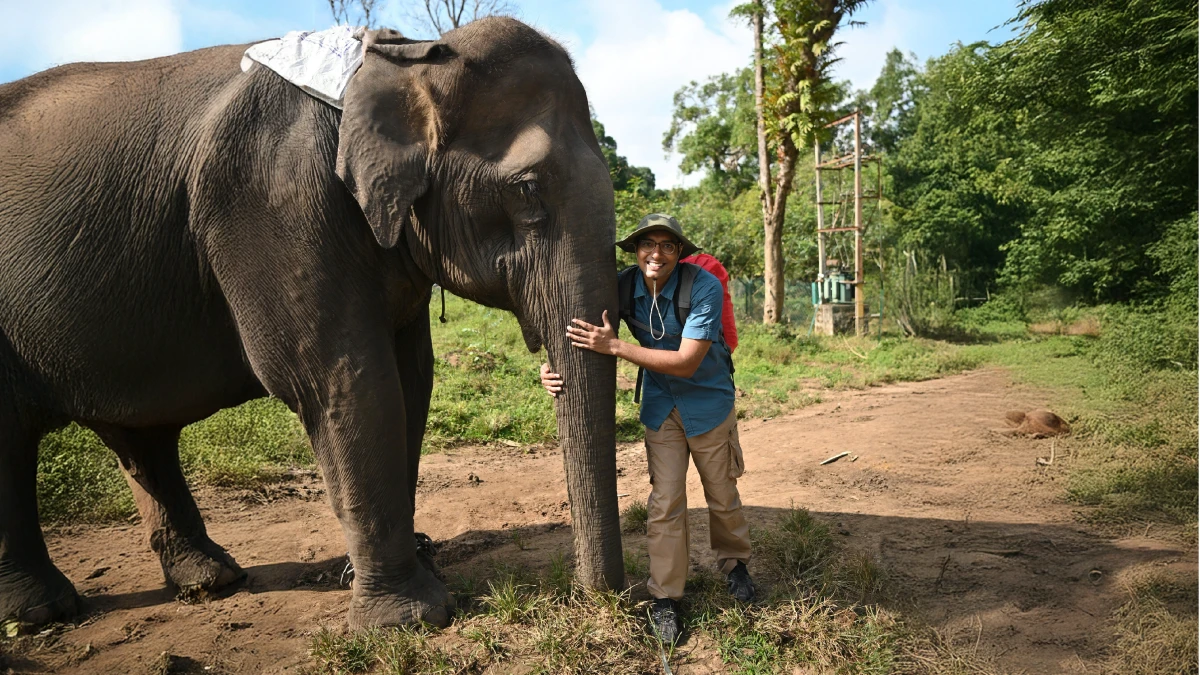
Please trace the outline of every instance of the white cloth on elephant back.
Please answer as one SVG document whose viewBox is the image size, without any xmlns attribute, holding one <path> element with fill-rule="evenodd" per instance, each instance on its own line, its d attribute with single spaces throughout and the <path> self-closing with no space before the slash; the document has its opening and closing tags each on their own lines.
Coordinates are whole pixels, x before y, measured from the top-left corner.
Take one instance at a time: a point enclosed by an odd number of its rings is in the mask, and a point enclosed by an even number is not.
<svg viewBox="0 0 1200 675">
<path fill-rule="evenodd" d="M 256 44 L 247 49 L 241 62 L 242 72 L 248 71 L 254 62 L 260 63 L 311 95 L 339 109 L 343 109 L 343 98 L 347 84 L 363 61 L 361 38 L 366 28 L 351 26 L 337 26 L 321 31 L 295 31 L 287 33 L 283 38 Z"/>
</svg>

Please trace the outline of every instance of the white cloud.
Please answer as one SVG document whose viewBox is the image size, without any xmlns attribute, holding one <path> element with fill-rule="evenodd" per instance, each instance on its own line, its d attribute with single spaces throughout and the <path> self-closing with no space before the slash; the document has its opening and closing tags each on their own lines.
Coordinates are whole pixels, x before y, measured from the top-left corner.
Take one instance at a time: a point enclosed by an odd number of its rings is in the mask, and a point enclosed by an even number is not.
<svg viewBox="0 0 1200 675">
<path fill-rule="evenodd" d="M 589 99 L 608 132 L 618 143 L 618 151 L 634 165 L 648 166 L 654 171 L 659 188 L 697 182 L 699 175 L 685 178 L 678 169 L 679 157 L 664 157 L 661 138 L 670 125 L 673 93 L 681 86 L 748 65 L 753 41 L 748 29 L 712 16 L 707 20 L 688 10 L 667 11 L 655 0 L 589 0 L 585 6 L 596 32 L 594 39 L 580 52 L 575 53 L 577 71 L 588 92 Z"/>
<path fill-rule="evenodd" d="M 79 61 L 114 61 L 143 59 L 179 52 L 182 47 L 182 27 L 179 13 L 171 0 L 64 0 L 48 3 L 38 3 L 16 0 L 4 2 L 0 14 L 0 57 L 7 67 L 18 65 L 33 71 L 64 63 Z"/>
<path fill-rule="evenodd" d="M 849 80 L 855 89 L 869 89 L 878 77 L 886 60 L 887 53 L 896 47 L 907 53 L 912 50 L 925 34 L 932 18 L 910 8 L 895 0 L 883 0 L 875 9 L 879 16 L 866 20 L 866 25 L 839 30 L 836 39 L 842 43 L 834 54 L 842 60 L 833 66 L 833 77 L 838 80 Z"/>
</svg>

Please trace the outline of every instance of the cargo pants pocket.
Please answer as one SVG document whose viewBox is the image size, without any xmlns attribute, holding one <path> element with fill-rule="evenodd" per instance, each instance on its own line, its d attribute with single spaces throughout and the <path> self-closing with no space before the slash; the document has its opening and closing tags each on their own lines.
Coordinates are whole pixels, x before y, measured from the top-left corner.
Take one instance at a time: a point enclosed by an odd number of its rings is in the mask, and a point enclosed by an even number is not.
<svg viewBox="0 0 1200 675">
<path fill-rule="evenodd" d="M 740 442 L 735 418 L 730 431 L 727 444 L 730 455 L 730 471 L 729 478 L 735 479 L 743 475 L 745 469 L 743 452 Z"/>
</svg>

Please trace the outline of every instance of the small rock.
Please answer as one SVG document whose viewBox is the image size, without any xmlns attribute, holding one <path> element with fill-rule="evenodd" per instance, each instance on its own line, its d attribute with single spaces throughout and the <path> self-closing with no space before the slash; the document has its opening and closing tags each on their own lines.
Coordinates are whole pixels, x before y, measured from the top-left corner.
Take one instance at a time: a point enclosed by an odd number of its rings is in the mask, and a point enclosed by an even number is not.
<svg viewBox="0 0 1200 675">
<path fill-rule="evenodd" d="M 104 574 L 112 568 L 104 565 L 104 567 L 98 567 L 88 574 L 85 578 L 89 580 L 98 578 Z"/>
<path fill-rule="evenodd" d="M 473 473 L 469 473 L 467 479 L 468 482 L 474 484 L 479 484 L 483 482 L 482 479 Z"/>
</svg>

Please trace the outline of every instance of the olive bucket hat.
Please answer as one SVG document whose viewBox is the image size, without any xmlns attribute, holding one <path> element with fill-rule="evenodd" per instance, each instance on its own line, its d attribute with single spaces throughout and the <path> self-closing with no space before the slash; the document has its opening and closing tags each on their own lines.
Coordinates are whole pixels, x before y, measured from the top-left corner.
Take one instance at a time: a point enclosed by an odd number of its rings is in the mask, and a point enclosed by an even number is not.
<svg viewBox="0 0 1200 675">
<path fill-rule="evenodd" d="M 644 217 L 630 235 L 615 244 L 626 252 L 633 253 L 637 251 L 638 242 L 644 234 L 654 231 L 663 231 L 668 232 L 675 236 L 681 243 L 680 258 L 685 258 L 698 252 L 700 248 L 692 243 L 683 233 L 680 223 L 673 217 L 667 214 L 655 213 Z"/>
</svg>

